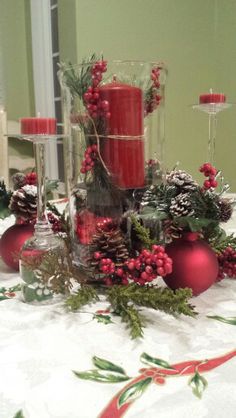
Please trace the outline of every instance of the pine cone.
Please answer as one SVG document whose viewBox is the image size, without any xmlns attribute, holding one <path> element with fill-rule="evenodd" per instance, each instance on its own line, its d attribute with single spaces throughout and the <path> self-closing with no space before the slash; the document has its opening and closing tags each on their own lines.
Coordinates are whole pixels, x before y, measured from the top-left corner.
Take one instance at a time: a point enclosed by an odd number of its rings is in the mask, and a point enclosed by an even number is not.
<svg viewBox="0 0 236 418">
<path fill-rule="evenodd" d="M 12 196 L 10 201 L 9 208 L 15 216 L 24 220 L 27 221 L 35 219 L 37 214 L 37 187 L 33 185 L 27 185 L 15 191 Z"/>
<path fill-rule="evenodd" d="M 182 170 L 173 170 L 166 176 L 167 182 L 169 185 L 176 186 L 181 190 L 179 191 L 183 193 L 185 192 L 194 191 L 198 186 L 196 182 L 194 180 L 191 175 L 186 172 Z"/>
<path fill-rule="evenodd" d="M 227 199 L 222 199 L 219 201 L 220 215 L 220 221 L 223 222 L 227 222 L 231 217 L 233 212 L 233 208 L 229 200 Z"/>
<path fill-rule="evenodd" d="M 13 187 L 15 191 L 16 190 L 22 187 L 26 184 L 26 175 L 20 172 L 18 172 L 16 173 L 12 176 Z"/>
<path fill-rule="evenodd" d="M 171 240 L 176 239 L 181 237 L 183 233 L 183 228 L 174 224 L 172 220 L 168 219 L 165 219 L 162 224 L 165 237 L 169 240 Z"/>
<path fill-rule="evenodd" d="M 126 245 L 124 237 L 119 227 L 114 228 L 109 230 L 105 230 L 101 228 L 98 228 L 97 233 L 94 235 L 92 243 L 92 253 L 100 252 L 103 258 L 108 258 L 112 259 L 116 266 L 118 266 L 124 263 L 124 261 L 128 259 L 129 255 Z M 94 267 L 98 266 L 100 260 L 91 259 L 91 265 Z"/>
<path fill-rule="evenodd" d="M 191 216 L 194 214 L 194 210 L 192 207 L 191 198 L 191 194 L 189 193 L 181 193 L 171 200 L 171 204 L 169 210 L 170 213 L 172 217 Z"/>
<path fill-rule="evenodd" d="M 155 186 L 151 186 L 148 190 L 146 190 L 142 197 L 141 206 L 146 206 L 157 207 L 158 202 L 158 198 L 156 194 L 156 190 Z"/>
</svg>

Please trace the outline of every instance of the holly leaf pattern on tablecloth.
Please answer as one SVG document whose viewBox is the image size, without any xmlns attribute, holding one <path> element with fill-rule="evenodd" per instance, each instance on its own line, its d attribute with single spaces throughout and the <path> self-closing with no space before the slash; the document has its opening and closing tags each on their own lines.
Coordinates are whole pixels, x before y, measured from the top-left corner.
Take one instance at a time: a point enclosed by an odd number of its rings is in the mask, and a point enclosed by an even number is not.
<svg viewBox="0 0 236 418">
<path fill-rule="evenodd" d="M 101 371 L 94 369 L 96 370 L 89 370 L 84 372 L 80 372 L 74 371 L 73 372 L 76 376 L 77 377 L 81 379 L 107 383 L 116 383 L 125 381 L 130 379 L 130 377 L 123 375 L 117 374 L 117 375 L 110 373 L 101 372 Z"/>
<path fill-rule="evenodd" d="M 95 313 L 93 317 L 93 319 L 94 319 L 98 320 L 96 321 L 101 323 L 108 324 L 113 323 L 113 322 L 110 315 L 99 314 Z"/>
<path fill-rule="evenodd" d="M 99 416 L 99 418 L 119 418 L 123 417 L 125 413 L 134 401 L 141 396 L 148 386 L 152 383 L 156 383 L 161 384 L 165 383 L 165 378 L 190 376 L 189 384 L 191 387 L 194 395 L 201 398 L 204 391 L 208 385 L 207 380 L 200 374 L 214 369 L 218 367 L 236 356 L 236 349 L 230 352 L 218 357 L 208 359 L 183 361 L 179 363 L 171 364 L 158 358 L 154 358 L 145 353 L 141 354 L 141 361 L 150 363 L 153 367 L 145 368 L 140 370 L 141 375 L 132 378 L 120 373 L 123 369 L 113 363 L 97 357 L 93 357 L 93 363 L 97 365 L 101 369 L 90 370 L 83 372 L 73 372 L 79 379 L 91 380 L 106 383 L 116 383 L 131 379 L 122 390 L 121 390 L 114 396 L 106 407 Z M 115 373 L 109 373 L 107 370 L 113 371 L 113 367 Z"/>
<path fill-rule="evenodd" d="M 224 317 L 216 315 L 208 315 L 207 317 L 211 319 L 214 319 L 219 321 L 225 323 L 232 325 L 236 325 L 236 317 Z"/>
<path fill-rule="evenodd" d="M 150 377 L 147 378 L 139 381 L 140 382 L 135 383 L 127 388 L 120 396 L 118 400 L 118 404 L 119 408 L 123 405 L 127 403 L 131 402 L 138 398 L 142 395 L 144 391 L 149 385 L 152 381 L 152 378 Z"/>
<path fill-rule="evenodd" d="M 142 353 L 140 357 L 141 362 L 145 364 L 152 365 L 156 365 L 166 369 L 173 369 L 167 361 L 163 360 L 158 358 L 152 357 L 146 353 Z"/>
<path fill-rule="evenodd" d="M 0 301 L 13 298 L 17 295 L 16 294 L 15 292 L 17 292 L 21 290 L 21 285 L 19 284 L 16 285 L 8 288 L 2 287 L 0 289 Z"/>
<path fill-rule="evenodd" d="M 103 370 L 111 371 L 124 375 L 126 375 L 126 373 L 124 370 L 124 369 L 117 365 L 104 359 L 94 356 L 92 359 L 94 365 L 100 369 Z"/>
<path fill-rule="evenodd" d="M 206 388 L 208 384 L 206 379 L 201 375 L 197 372 L 190 378 L 189 383 L 189 384 L 192 388 L 192 393 L 200 399 L 201 399 L 204 391 Z"/>
</svg>

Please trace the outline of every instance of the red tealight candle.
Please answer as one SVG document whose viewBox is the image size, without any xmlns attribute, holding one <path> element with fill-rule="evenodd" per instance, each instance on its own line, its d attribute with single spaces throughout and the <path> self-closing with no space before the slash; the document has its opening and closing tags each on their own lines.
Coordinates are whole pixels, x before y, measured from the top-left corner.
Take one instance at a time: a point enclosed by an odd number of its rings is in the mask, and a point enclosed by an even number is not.
<svg viewBox="0 0 236 418">
<path fill-rule="evenodd" d="M 204 94 L 200 95 L 199 99 L 199 103 L 202 104 L 206 104 L 225 103 L 226 99 L 226 97 L 224 94 L 218 93 L 207 93 L 209 94 Z"/>
<path fill-rule="evenodd" d="M 32 134 L 36 134 L 34 135 L 40 134 L 47 135 L 45 134 L 52 135 L 56 134 L 56 119 L 54 118 L 46 118 L 34 117 L 30 117 L 28 118 L 23 118 L 20 120 L 21 126 L 21 134 L 29 135 Z"/>
<path fill-rule="evenodd" d="M 109 136 L 101 141 L 101 155 L 108 169 L 114 177 L 114 181 L 116 185 L 122 188 L 134 188 L 144 186 L 145 177 L 144 168 L 144 142 L 142 138 L 144 132 L 143 123 L 143 102 L 142 91 L 140 88 L 121 83 L 114 81 L 114 82 L 101 86 L 99 90 L 101 100 L 106 100 L 109 104 L 109 109 L 110 117 L 107 121 L 107 135 Z M 119 136 L 124 136 L 124 138 L 119 138 Z"/>
</svg>

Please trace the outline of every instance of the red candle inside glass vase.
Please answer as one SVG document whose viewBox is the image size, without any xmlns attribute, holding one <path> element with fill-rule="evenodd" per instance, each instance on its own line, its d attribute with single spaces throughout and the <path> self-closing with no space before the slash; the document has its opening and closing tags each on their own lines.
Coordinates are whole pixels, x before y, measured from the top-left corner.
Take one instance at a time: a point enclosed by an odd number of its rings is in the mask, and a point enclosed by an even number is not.
<svg viewBox="0 0 236 418">
<path fill-rule="evenodd" d="M 52 135 L 56 134 L 56 120 L 57 119 L 53 118 L 29 117 L 27 118 L 23 118 L 20 120 L 21 126 L 21 134 L 30 135 L 30 134 L 39 135 Z"/>
<path fill-rule="evenodd" d="M 140 88 L 121 83 L 114 81 L 114 82 L 101 86 L 99 92 L 101 100 L 106 100 L 109 104 L 109 112 L 111 116 L 107 121 L 107 137 L 101 140 L 101 155 L 104 162 L 114 178 L 114 182 L 118 187 L 126 189 L 131 188 L 143 187 L 145 179 L 144 164 L 144 144 L 143 135 L 144 131 L 143 122 L 143 102 L 142 91 Z"/>
</svg>

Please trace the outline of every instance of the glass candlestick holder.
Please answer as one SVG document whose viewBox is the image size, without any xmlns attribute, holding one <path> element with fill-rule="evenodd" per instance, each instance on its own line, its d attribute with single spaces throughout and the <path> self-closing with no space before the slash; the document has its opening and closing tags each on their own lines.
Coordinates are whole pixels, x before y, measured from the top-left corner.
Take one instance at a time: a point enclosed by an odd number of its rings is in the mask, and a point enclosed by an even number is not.
<svg viewBox="0 0 236 418">
<path fill-rule="evenodd" d="M 215 164 L 216 139 L 217 121 L 217 114 L 222 111 L 227 109 L 232 106 L 232 103 L 227 103 L 225 95 L 220 93 L 213 93 L 213 89 L 210 89 L 210 92 L 206 94 L 200 95 L 199 100 L 199 104 L 192 105 L 193 109 L 199 110 L 208 114 L 208 131 L 207 154 L 207 161 L 213 165 Z"/>
<path fill-rule="evenodd" d="M 63 135 L 49 134 L 23 134 L 15 136 L 15 137 L 21 140 L 26 140 L 33 143 L 37 178 L 37 217 L 34 229 L 34 233 L 33 237 L 26 241 L 22 247 L 20 261 L 20 273 L 21 277 L 24 282 L 22 286 L 22 291 L 25 302 L 31 302 L 35 301 L 40 302 L 52 298 L 53 295 L 50 287 L 50 283 L 45 283 L 42 276 L 42 272 L 44 268 L 44 258 L 49 252 L 59 254 L 63 251 L 64 243 L 62 239 L 54 234 L 50 223 L 47 216 L 46 205 L 46 192 L 45 169 L 45 147 L 48 141 L 64 137 Z"/>
</svg>

